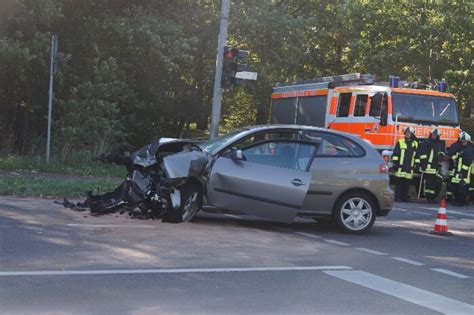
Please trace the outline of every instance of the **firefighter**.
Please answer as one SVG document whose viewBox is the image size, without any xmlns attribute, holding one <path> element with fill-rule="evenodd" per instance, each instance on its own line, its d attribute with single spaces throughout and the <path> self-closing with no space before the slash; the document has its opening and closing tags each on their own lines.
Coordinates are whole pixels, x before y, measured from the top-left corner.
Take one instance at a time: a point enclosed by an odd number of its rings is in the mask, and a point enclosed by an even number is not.
<svg viewBox="0 0 474 315">
<path fill-rule="evenodd" d="M 442 144 L 440 140 L 440 135 L 438 129 L 433 129 L 428 139 L 420 144 L 417 152 L 417 156 L 419 160 L 418 168 L 422 174 L 422 182 L 419 183 L 422 185 L 424 195 L 428 202 L 432 203 L 438 194 L 441 187 L 441 178 L 439 177 L 440 159 L 444 154 Z"/>
<path fill-rule="evenodd" d="M 470 203 L 474 202 L 474 155 L 472 160 L 473 164 L 471 166 L 470 182 L 469 191 L 469 198 L 468 198 Z M 471 141 L 471 146 L 474 153 L 474 145 Z"/>
<path fill-rule="evenodd" d="M 408 201 L 408 193 L 411 181 L 413 177 L 414 169 L 414 165 L 417 161 L 416 154 L 418 146 L 418 142 L 416 138 L 412 127 L 407 127 L 404 131 L 404 138 L 400 139 L 394 149 L 392 157 L 393 167 L 395 179 L 395 200 L 404 202 Z"/>
<path fill-rule="evenodd" d="M 454 200 L 454 184 L 452 184 L 452 178 L 453 178 L 456 166 L 456 162 L 460 152 L 462 149 L 462 143 L 461 139 L 465 136 L 466 132 L 460 132 L 458 139 L 458 140 L 449 147 L 445 156 L 445 160 L 449 160 L 448 183 L 449 183 L 447 189 L 446 196 L 447 200 Z"/>
<path fill-rule="evenodd" d="M 471 144 L 471 137 L 467 132 L 463 132 L 463 133 L 460 139 L 461 143 L 461 148 L 458 154 L 455 164 L 454 174 L 451 180 L 452 185 L 455 199 L 454 200 L 453 205 L 458 206 L 462 206 L 466 205 L 471 178 L 470 179 L 473 156 L 473 148 Z"/>
</svg>

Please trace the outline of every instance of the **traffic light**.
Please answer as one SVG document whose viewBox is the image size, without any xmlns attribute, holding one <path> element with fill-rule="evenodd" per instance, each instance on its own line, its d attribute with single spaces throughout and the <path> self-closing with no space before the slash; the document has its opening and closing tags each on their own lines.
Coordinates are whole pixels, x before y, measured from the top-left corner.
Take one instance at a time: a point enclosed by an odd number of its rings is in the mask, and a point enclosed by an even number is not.
<svg viewBox="0 0 474 315">
<path fill-rule="evenodd" d="M 232 52 L 232 48 L 228 46 L 224 46 L 223 63 L 222 68 L 222 72 L 221 87 L 224 88 L 228 88 L 232 86 L 234 77 L 235 75 L 235 66 L 234 57 Z"/>
<path fill-rule="evenodd" d="M 224 49 L 223 63 L 221 85 L 222 88 L 229 88 L 235 85 L 239 85 L 244 84 L 246 80 L 237 78 L 236 76 L 237 72 L 242 72 L 247 70 L 247 65 L 239 63 L 240 60 L 248 57 L 249 53 L 248 51 L 235 48 L 229 46 L 225 46 Z"/>
</svg>

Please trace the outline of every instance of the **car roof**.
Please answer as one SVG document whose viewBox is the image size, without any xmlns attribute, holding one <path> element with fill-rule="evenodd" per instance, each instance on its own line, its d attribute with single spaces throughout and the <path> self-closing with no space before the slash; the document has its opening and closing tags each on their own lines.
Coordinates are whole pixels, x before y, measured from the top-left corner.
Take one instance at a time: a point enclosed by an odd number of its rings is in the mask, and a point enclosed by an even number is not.
<svg viewBox="0 0 474 315">
<path fill-rule="evenodd" d="M 320 127 L 304 125 L 290 124 L 273 124 L 269 125 L 256 125 L 243 127 L 242 129 L 246 130 L 250 133 L 258 131 L 268 131 L 281 129 L 292 130 L 309 130 L 338 135 L 346 137 L 356 142 L 360 145 L 367 151 L 376 153 L 377 157 L 379 155 L 375 148 L 369 143 L 363 139 L 356 135 L 344 132 L 329 129 Z"/>
<path fill-rule="evenodd" d="M 242 128 L 251 131 L 261 131 L 278 129 L 301 130 L 309 130 L 318 131 L 336 134 L 346 136 L 352 139 L 362 140 L 360 138 L 351 134 L 339 131 L 329 129 L 320 127 L 304 125 L 288 124 L 272 124 L 270 125 L 259 125 L 247 126 Z"/>
</svg>

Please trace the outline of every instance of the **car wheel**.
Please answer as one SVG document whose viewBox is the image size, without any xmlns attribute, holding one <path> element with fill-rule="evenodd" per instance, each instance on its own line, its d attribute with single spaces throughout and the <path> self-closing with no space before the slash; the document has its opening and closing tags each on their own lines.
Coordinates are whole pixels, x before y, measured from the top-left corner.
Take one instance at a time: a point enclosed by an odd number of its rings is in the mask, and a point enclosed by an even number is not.
<svg viewBox="0 0 474 315">
<path fill-rule="evenodd" d="M 192 220 L 200 209 L 201 208 L 202 194 L 201 190 L 197 184 L 191 183 L 187 183 L 179 187 L 181 198 L 181 202 L 179 208 L 175 209 L 171 206 L 169 207 L 167 217 L 168 221 L 174 223 L 184 222 L 188 222 Z"/>
<path fill-rule="evenodd" d="M 374 223 L 376 215 L 374 202 L 372 200 L 367 194 L 360 192 L 354 192 L 342 196 L 336 204 L 334 214 L 334 219 L 339 227 L 346 233 L 359 234 L 364 233 L 370 229 Z"/>
</svg>

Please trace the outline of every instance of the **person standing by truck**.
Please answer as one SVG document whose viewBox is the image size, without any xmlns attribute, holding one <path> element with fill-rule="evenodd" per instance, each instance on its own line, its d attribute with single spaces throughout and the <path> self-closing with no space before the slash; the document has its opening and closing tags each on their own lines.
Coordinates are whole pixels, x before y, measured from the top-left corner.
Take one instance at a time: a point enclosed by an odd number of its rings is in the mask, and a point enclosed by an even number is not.
<svg viewBox="0 0 474 315">
<path fill-rule="evenodd" d="M 446 195 L 447 200 L 452 201 L 454 200 L 455 190 L 455 186 L 452 182 L 457 164 L 457 160 L 463 148 L 461 138 L 465 137 L 466 132 L 462 131 L 460 133 L 457 141 L 447 148 L 447 152 L 445 156 L 445 160 L 449 161 L 448 184 Z"/>
<path fill-rule="evenodd" d="M 459 152 L 455 163 L 454 174 L 451 180 L 452 188 L 455 197 L 453 205 L 458 206 L 462 206 L 466 205 L 467 201 L 468 194 L 471 181 L 471 172 L 473 157 L 474 152 L 471 143 L 471 136 L 467 132 L 463 132 L 460 138 L 461 144 L 461 148 Z"/>
<path fill-rule="evenodd" d="M 421 183 L 424 195 L 428 202 L 432 203 L 438 194 L 441 187 L 441 180 L 438 175 L 440 165 L 439 162 L 444 154 L 443 146 L 440 140 L 440 135 L 438 129 L 435 129 L 431 131 L 428 139 L 420 144 L 417 154 L 419 160 L 419 164 L 418 166 L 422 174 L 423 181 Z"/>
<path fill-rule="evenodd" d="M 395 177 L 395 200 L 398 201 L 407 202 L 409 198 L 408 193 L 411 181 L 413 179 L 414 169 L 414 165 L 419 162 L 416 157 L 416 153 L 418 148 L 418 141 L 414 133 L 414 129 L 408 126 L 404 131 L 404 138 L 399 140 L 394 149 L 392 157 L 394 175 Z"/>
</svg>

